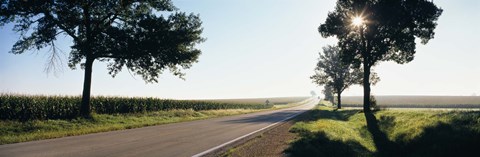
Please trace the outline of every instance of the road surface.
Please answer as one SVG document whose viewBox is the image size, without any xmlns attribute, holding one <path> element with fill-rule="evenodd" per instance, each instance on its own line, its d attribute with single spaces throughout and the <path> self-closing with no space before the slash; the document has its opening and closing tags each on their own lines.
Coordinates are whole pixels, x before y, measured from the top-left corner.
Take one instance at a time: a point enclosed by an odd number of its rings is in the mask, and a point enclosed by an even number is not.
<svg viewBox="0 0 480 157">
<path fill-rule="evenodd" d="M 179 156 L 183 157 L 196 155 L 250 133 L 266 127 L 284 119 L 303 112 L 312 108 L 319 102 L 315 100 L 303 105 L 291 108 L 233 116 L 203 120 L 170 124 L 133 129 L 107 132 L 45 140 L 3 145 L 0 145 L 0 157 L 13 157 L 20 156 L 24 157 L 35 156 L 76 156 L 81 157 L 100 156 L 104 157 L 109 156 L 115 157 L 120 156 Z"/>
</svg>

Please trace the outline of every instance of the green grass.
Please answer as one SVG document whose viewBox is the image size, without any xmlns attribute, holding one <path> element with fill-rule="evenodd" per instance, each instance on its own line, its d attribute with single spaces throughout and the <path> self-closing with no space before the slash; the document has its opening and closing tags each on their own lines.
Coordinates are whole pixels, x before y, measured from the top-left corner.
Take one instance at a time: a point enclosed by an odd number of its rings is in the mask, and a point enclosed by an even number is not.
<svg viewBox="0 0 480 157">
<path fill-rule="evenodd" d="M 379 111 L 374 113 L 374 119 L 370 119 L 368 126 L 364 113 L 359 110 L 334 110 L 328 107 L 322 106 L 307 113 L 307 120 L 297 122 L 290 130 L 300 134 L 300 139 L 292 143 L 287 152 L 295 156 L 423 156 L 476 156 L 480 143 L 480 111 L 452 111 L 412 110 L 389 110 Z"/>
<path fill-rule="evenodd" d="M 79 118 L 67 120 L 31 120 L 26 122 L 11 120 L 0 120 L 0 144 L 4 144 L 54 138 L 92 133 L 135 128 L 154 125 L 187 121 L 218 117 L 223 116 L 235 115 L 261 111 L 263 110 L 245 109 L 210 110 L 201 111 L 197 111 L 190 109 L 185 110 L 180 110 L 160 111 L 144 113 L 122 114 L 94 114 L 92 119 Z"/>
</svg>

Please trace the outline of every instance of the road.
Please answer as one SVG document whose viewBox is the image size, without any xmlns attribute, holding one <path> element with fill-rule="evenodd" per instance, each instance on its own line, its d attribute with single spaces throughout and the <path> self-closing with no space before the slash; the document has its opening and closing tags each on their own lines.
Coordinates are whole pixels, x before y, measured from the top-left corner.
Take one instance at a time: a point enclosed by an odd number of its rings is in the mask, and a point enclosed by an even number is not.
<svg viewBox="0 0 480 157">
<path fill-rule="evenodd" d="M 100 156 L 104 157 L 109 156 L 167 156 L 171 157 L 175 156 L 179 156 L 183 157 L 197 155 L 215 147 L 283 120 L 288 117 L 301 113 L 314 107 L 319 102 L 315 100 L 297 107 L 241 115 L 178 123 L 124 130 L 84 135 L 37 141 L 3 145 L 0 145 L 0 157 L 13 157 L 20 156 L 24 157 L 35 156 L 76 156 L 81 157 Z"/>
</svg>

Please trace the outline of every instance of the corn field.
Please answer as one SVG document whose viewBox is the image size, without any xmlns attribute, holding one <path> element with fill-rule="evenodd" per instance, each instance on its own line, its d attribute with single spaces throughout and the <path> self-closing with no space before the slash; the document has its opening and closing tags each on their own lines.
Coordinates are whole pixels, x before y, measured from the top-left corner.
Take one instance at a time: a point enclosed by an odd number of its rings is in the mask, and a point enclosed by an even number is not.
<svg viewBox="0 0 480 157">
<path fill-rule="evenodd" d="M 80 116 L 79 112 L 80 108 L 81 98 L 80 96 L 36 96 L 20 95 L 0 94 L 0 119 L 5 120 L 22 120 L 20 121 L 33 120 L 60 119 L 72 119 Z M 274 107 L 273 105 L 257 104 L 228 103 L 196 100 L 176 100 L 153 98 L 108 97 L 100 96 L 98 97 L 92 97 L 90 102 L 93 112 L 100 114 L 107 114 L 138 113 L 165 110 L 183 109 L 204 110 L 233 109 L 262 109 Z"/>
</svg>

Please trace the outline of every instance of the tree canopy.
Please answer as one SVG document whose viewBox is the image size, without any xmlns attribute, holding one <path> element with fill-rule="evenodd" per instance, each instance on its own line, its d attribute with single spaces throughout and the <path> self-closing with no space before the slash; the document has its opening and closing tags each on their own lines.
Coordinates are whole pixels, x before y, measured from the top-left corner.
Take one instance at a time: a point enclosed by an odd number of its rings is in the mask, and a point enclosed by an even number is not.
<svg viewBox="0 0 480 157">
<path fill-rule="evenodd" d="M 334 100 L 332 99 L 334 99 L 332 87 L 330 86 L 325 85 L 324 87 L 323 85 L 324 89 L 323 88 L 322 92 L 324 95 L 324 100 L 328 101 L 332 103 L 333 103 Z"/>
<path fill-rule="evenodd" d="M 80 1 L 64 0 L 2 0 L 0 11 L 0 26 L 10 23 L 14 23 L 14 31 L 20 33 L 20 38 L 13 46 L 10 52 L 14 54 L 20 54 L 33 49 L 40 49 L 54 45 L 59 35 L 67 35 L 73 40 L 69 57 L 69 66 L 73 69 L 79 65 L 85 69 L 85 78 L 82 105 L 82 114 L 89 114 L 90 110 L 88 105 L 90 96 L 91 73 L 94 60 L 108 62 L 109 75 L 115 76 L 125 67 L 134 73 L 141 76 L 147 82 L 158 82 L 159 75 L 166 69 L 170 70 L 173 74 L 180 77 L 185 76 L 181 69 L 188 69 L 197 61 L 201 51 L 194 47 L 205 40 L 201 37 L 202 29 L 199 15 L 182 13 L 174 6 L 170 0 L 122 0 L 118 1 L 104 0 L 84 0 Z"/>
<path fill-rule="evenodd" d="M 345 62 L 350 62 L 358 67 L 362 65 L 364 69 L 364 110 L 369 112 L 370 82 L 369 84 L 370 69 L 381 61 L 394 61 L 400 64 L 407 63 L 413 60 L 416 52 L 416 38 L 420 39 L 422 44 L 425 44 L 434 37 L 434 30 L 437 24 L 437 20 L 443 11 L 432 2 L 427 0 L 338 0 L 334 11 L 330 12 L 325 22 L 319 26 L 318 30 L 323 37 L 334 37 L 338 38 L 338 46 L 340 47 L 342 58 Z"/>
<path fill-rule="evenodd" d="M 310 77 L 313 81 L 315 83 L 319 85 L 328 86 L 332 88 L 332 93 L 337 95 L 337 107 L 341 109 L 341 93 L 346 89 L 352 85 L 357 84 L 361 84 L 363 75 L 363 70 L 359 68 L 355 68 L 351 63 L 347 63 L 343 62 L 340 56 L 340 49 L 336 46 L 327 45 L 329 46 L 323 47 L 323 53 L 319 53 L 319 57 L 317 65 L 315 69 L 315 75 Z M 376 77 L 376 73 L 372 73 L 374 79 L 371 79 L 372 83 L 376 83 L 379 79 Z"/>
</svg>

